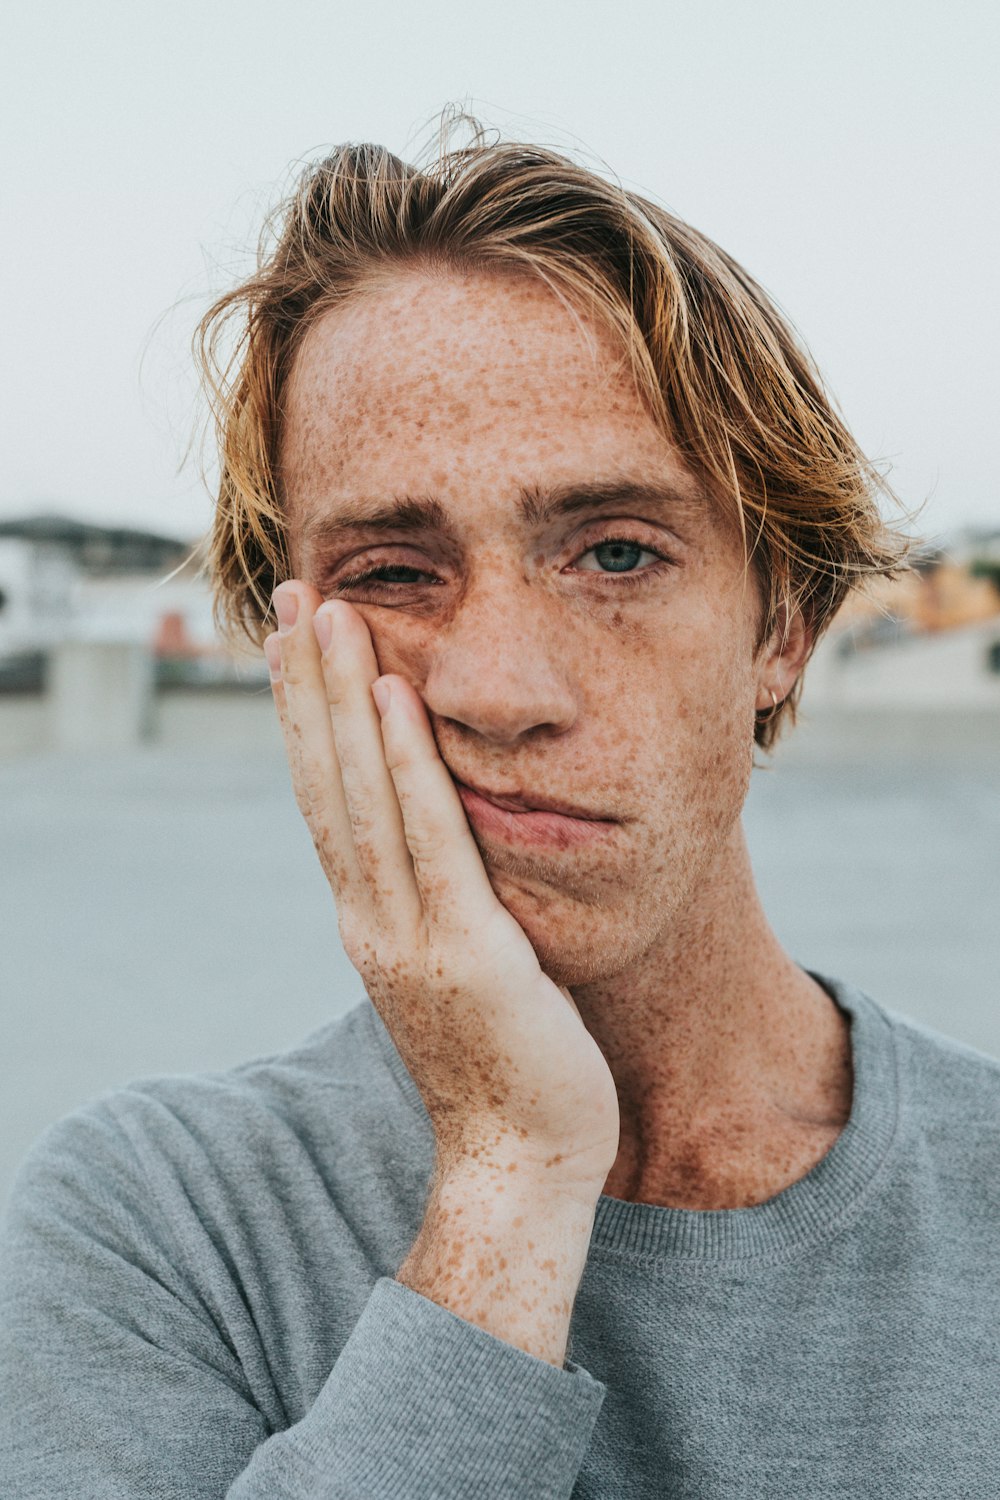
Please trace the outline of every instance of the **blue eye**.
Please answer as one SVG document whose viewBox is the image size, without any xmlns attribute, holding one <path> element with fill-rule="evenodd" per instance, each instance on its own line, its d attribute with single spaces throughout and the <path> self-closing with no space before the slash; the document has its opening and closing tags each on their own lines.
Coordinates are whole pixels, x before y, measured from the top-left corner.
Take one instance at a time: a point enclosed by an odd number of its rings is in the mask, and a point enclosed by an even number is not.
<svg viewBox="0 0 1000 1500">
<path fill-rule="evenodd" d="M 616 589 L 652 582 L 671 562 L 666 555 L 646 546 L 636 538 L 625 536 L 610 536 L 587 548 L 579 555 L 600 554 L 601 567 L 577 567 L 573 571 L 606 578 L 617 578 Z M 430 587 L 440 585 L 442 581 L 432 574 L 404 565 L 384 564 L 345 577 L 332 584 L 333 591 L 358 590 L 365 586 L 370 593 L 389 592 L 396 588 L 411 588 L 421 586 L 421 580 L 429 580 Z M 644 555 L 657 561 L 638 568 L 639 559 Z"/>
<path fill-rule="evenodd" d="M 613 573 L 627 573 L 636 567 L 640 556 L 645 552 L 654 558 L 661 555 L 643 546 L 636 540 L 622 537 L 605 539 L 586 550 L 596 555 L 605 554 L 599 560 L 604 568 Z M 596 571 L 588 568 L 581 571 Z"/>
</svg>

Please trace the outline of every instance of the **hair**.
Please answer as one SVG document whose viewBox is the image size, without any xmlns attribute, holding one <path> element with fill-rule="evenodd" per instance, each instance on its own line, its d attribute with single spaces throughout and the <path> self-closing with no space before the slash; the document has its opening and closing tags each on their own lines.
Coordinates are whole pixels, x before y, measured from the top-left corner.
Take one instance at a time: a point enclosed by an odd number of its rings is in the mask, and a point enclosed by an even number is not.
<svg viewBox="0 0 1000 1500">
<path fill-rule="evenodd" d="M 215 301 L 197 327 L 195 350 L 214 421 L 221 466 L 213 525 L 204 542 L 217 626 L 231 643 L 245 638 L 259 646 L 272 627 L 270 595 L 291 569 L 279 467 L 283 395 L 302 341 L 321 314 L 394 271 L 424 266 L 538 277 L 576 307 L 598 314 L 622 341 L 641 397 L 682 460 L 740 528 L 747 565 L 754 567 L 764 599 L 757 649 L 798 610 L 810 626 L 811 651 L 850 589 L 873 575 L 895 576 L 907 563 L 913 540 L 883 520 L 880 499 L 899 504 L 879 469 L 866 458 L 840 418 L 806 347 L 774 302 L 737 262 L 704 235 L 643 197 L 550 149 L 488 137 L 478 122 L 462 115 L 472 139 L 452 147 L 447 126 L 423 165 L 410 165 L 378 144 L 343 144 L 306 169 L 264 226 L 254 273 Z M 781 704 L 756 718 L 754 741 L 769 750 L 786 720 L 795 721 L 802 674 Z"/>
</svg>

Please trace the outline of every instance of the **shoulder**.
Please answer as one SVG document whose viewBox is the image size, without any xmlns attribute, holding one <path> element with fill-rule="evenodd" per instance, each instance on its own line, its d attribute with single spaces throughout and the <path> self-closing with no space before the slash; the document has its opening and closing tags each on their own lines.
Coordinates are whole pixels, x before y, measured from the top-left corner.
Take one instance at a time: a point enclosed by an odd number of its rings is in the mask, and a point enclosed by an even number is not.
<svg viewBox="0 0 1000 1500">
<path fill-rule="evenodd" d="M 101 1095 L 51 1125 L 34 1144 L 15 1178 L 7 1217 L 12 1233 L 57 1220 L 93 1223 L 104 1214 L 111 1221 L 127 1217 L 132 1241 L 141 1225 L 168 1236 L 193 1213 L 201 1225 L 238 1214 L 240 1201 L 250 1204 L 279 1180 L 300 1194 L 307 1183 L 350 1172 L 351 1159 L 372 1148 L 372 1135 L 383 1139 L 387 1119 L 405 1132 L 411 1112 L 385 1059 L 377 1019 L 368 1000 L 288 1051 L 214 1073 L 144 1077 Z"/>
<path fill-rule="evenodd" d="M 894 1011 L 888 1014 L 897 1046 L 900 1099 L 900 1145 L 910 1213 L 922 1215 L 925 1225 L 935 1225 L 951 1258 L 950 1267 L 958 1283 L 963 1255 L 968 1261 L 968 1274 L 975 1278 L 985 1274 L 983 1296 L 994 1294 L 997 1235 L 1000 1231 L 1000 1060 Z"/>
<path fill-rule="evenodd" d="M 915 1204 L 919 1201 L 930 1220 L 940 1216 L 952 1239 L 962 1224 L 967 1243 L 992 1261 L 1000 1219 L 1000 1060 L 895 1010 L 882 1008 L 892 1034 L 898 1083 L 899 1109 L 898 1159 Z"/>
<path fill-rule="evenodd" d="M 941 1129 L 977 1125 L 1000 1132 L 1000 1060 L 897 1011 L 882 1007 L 891 1026 L 910 1108 Z"/>
<path fill-rule="evenodd" d="M 907 1200 L 906 1213 L 943 1211 L 954 1221 L 976 1222 L 994 1239 L 1000 1220 L 1000 1060 L 878 1001 L 848 982 L 814 974 L 853 1021 L 855 1076 L 855 1124 L 869 1140 L 881 1140 L 892 1159 L 892 1181 Z"/>
<path fill-rule="evenodd" d="M 938 1127 L 967 1126 L 976 1121 L 991 1128 L 1000 1128 L 1000 1060 L 872 997 L 852 982 L 809 971 L 849 1017 L 864 1054 L 864 1073 L 871 1087 L 881 1093 L 898 1093 L 901 1109 L 926 1125 Z"/>
</svg>

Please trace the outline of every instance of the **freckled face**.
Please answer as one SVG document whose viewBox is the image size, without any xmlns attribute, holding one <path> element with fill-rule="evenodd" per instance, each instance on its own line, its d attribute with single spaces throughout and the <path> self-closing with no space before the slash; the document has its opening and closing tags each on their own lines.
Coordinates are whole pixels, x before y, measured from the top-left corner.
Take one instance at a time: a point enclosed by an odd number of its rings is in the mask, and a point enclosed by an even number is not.
<svg viewBox="0 0 1000 1500">
<path fill-rule="evenodd" d="M 545 970 L 560 983 L 580 983 L 621 973 L 719 880 L 749 783 L 757 680 L 753 647 L 760 597 L 744 570 L 740 539 L 720 519 L 641 404 L 614 338 L 591 315 L 575 314 L 539 281 L 413 271 L 398 276 L 320 318 L 301 347 L 286 396 L 282 467 L 294 575 L 358 606 L 371 631 L 380 669 L 407 677 L 425 700 L 442 756 L 455 778 L 498 792 L 548 795 L 619 821 L 607 837 L 566 847 L 515 844 L 472 827 L 495 891 L 530 937 Z M 403 498 L 439 502 L 437 524 L 383 531 L 361 525 L 334 536 L 328 526 L 355 510 Z M 596 492 L 615 498 L 543 517 L 546 499 Z M 379 578 L 349 582 L 370 569 L 385 570 Z"/>
</svg>

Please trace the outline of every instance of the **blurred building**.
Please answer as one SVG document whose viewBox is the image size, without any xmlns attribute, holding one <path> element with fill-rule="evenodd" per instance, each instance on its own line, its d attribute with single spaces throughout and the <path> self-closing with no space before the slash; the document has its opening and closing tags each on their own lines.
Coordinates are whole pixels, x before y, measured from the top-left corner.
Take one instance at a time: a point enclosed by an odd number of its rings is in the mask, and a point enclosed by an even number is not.
<svg viewBox="0 0 1000 1500">
<path fill-rule="evenodd" d="M 255 681 L 260 674 L 252 665 L 237 662 L 219 642 L 213 622 L 210 591 L 191 543 L 185 540 L 132 527 L 106 526 L 53 513 L 0 522 L 0 679 L 27 682 L 43 678 L 46 658 L 64 643 L 110 643 L 138 646 L 152 653 L 161 683 L 223 682 L 250 674 Z"/>
<path fill-rule="evenodd" d="M 807 672 L 809 702 L 847 706 L 1000 708 L 1000 530 L 971 530 L 955 536 L 948 545 L 920 555 L 910 569 L 894 580 L 877 579 L 864 591 L 850 595 L 821 642 Z"/>
<path fill-rule="evenodd" d="M 207 590 L 197 577 L 186 541 L 134 528 L 104 526 L 57 514 L 44 514 L 0 522 L 0 652 L 42 649 L 66 638 L 150 641 L 162 614 L 179 611 L 205 646 L 214 641 Z"/>
<path fill-rule="evenodd" d="M 224 697 L 266 690 L 267 674 L 260 654 L 237 657 L 218 640 L 213 621 L 211 595 L 195 549 L 185 540 L 132 527 L 100 525 L 57 514 L 42 514 L 0 523 L 0 754 L 21 754 L 41 750 L 108 750 L 162 738 L 178 698 L 200 700 L 194 717 L 200 726 L 224 713 Z"/>
</svg>

